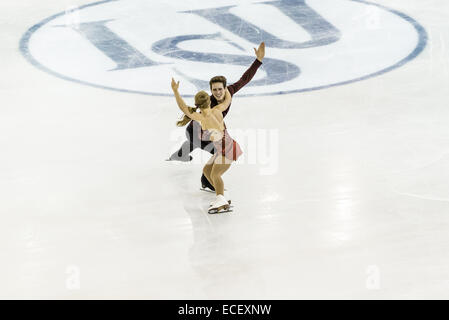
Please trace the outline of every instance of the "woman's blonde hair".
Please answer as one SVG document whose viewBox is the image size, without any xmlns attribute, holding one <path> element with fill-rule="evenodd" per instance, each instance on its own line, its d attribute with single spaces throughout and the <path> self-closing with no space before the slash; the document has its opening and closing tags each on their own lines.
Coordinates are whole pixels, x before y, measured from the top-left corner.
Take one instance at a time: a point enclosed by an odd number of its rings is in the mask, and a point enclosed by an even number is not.
<svg viewBox="0 0 449 320">
<path fill-rule="evenodd" d="M 191 120 L 187 115 L 183 115 L 183 117 L 178 121 L 176 123 L 177 126 L 180 127 L 184 126 L 190 122 Z M 196 110 L 197 108 L 188 107 L 190 113 L 196 112 Z"/>
<path fill-rule="evenodd" d="M 195 104 L 196 108 L 188 107 L 189 113 L 191 113 L 195 112 L 198 108 L 202 109 L 206 108 L 210 106 L 210 96 L 204 91 L 199 91 L 195 96 Z M 192 120 L 186 115 L 184 115 L 182 119 L 178 121 L 177 120 L 176 126 L 180 127 L 184 126 Z"/>
</svg>

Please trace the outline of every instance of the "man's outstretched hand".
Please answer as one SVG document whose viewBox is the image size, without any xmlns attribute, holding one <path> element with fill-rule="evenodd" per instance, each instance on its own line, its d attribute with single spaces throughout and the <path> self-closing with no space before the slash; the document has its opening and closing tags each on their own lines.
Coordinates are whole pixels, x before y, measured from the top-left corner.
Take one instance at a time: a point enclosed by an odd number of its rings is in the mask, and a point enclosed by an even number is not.
<svg viewBox="0 0 449 320">
<path fill-rule="evenodd" d="M 266 43 L 262 42 L 257 49 L 255 47 L 254 50 L 257 58 L 261 63 L 265 55 L 265 44 Z"/>
</svg>

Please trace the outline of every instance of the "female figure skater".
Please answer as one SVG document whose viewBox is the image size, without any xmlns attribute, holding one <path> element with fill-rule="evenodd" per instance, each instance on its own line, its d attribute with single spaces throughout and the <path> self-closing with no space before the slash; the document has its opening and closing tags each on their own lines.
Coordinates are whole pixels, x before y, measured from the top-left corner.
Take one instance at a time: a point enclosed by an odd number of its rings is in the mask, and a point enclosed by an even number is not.
<svg viewBox="0 0 449 320">
<path fill-rule="evenodd" d="M 224 101 L 213 108 L 211 108 L 210 96 L 204 91 L 198 92 L 195 96 L 195 106 L 199 108 L 200 112 L 190 112 L 188 107 L 183 100 L 178 91 L 180 81 L 176 82 L 172 77 L 171 86 L 173 91 L 178 105 L 182 112 L 191 119 L 199 122 L 201 126 L 200 139 L 212 141 L 215 149 L 214 154 L 203 168 L 203 173 L 215 189 L 216 195 L 216 199 L 211 205 L 209 209 L 209 213 L 215 213 L 229 209 L 229 204 L 224 195 L 224 184 L 221 176 L 230 168 L 232 162 L 238 159 L 242 152 L 238 143 L 231 138 L 228 133 L 224 124 L 222 112 L 226 110 L 231 102 L 231 96 L 228 90 L 226 89 Z"/>
</svg>

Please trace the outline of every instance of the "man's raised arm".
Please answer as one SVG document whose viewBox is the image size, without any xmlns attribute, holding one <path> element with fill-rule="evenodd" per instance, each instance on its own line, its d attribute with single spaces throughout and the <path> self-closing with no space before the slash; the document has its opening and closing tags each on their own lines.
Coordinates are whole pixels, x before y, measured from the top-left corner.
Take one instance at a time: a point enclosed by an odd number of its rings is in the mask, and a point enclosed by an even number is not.
<svg viewBox="0 0 449 320">
<path fill-rule="evenodd" d="M 244 86 L 251 81 L 260 66 L 265 55 L 265 44 L 266 43 L 262 42 L 257 49 L 254 48 L 256 59 L 253 63 L 245 72 L 239 80 L 233 84 L 228 86 L 231 95 L 235 94 L 237 92 Z"/>
</svg>

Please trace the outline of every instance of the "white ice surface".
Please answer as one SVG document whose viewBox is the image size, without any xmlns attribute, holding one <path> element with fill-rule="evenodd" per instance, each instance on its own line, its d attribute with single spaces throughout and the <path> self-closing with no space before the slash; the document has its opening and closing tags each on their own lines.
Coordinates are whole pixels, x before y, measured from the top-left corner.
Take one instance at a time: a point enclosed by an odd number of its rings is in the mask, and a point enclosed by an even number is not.
<svg viewBox="0 0 449 320">
<path fill-rule="evenodd" d="M 291 299 L 312 298 L 449 298 L 449 30 L 448 25 L 449 3 L 443 0 L 419 1 L 380 0 L 374 1 L 410 15 L 425 27 L 429 35 L 429 45 L 417 58 L 401 68 L 372 79 L 314 92 L 266 97 L 235 98 L 226 124 L 235 131 L 250 128 L 279 130 L 279 170 L 271 175 L 261 175 L 262 164 L 234 164 L 223 178 L 236 208 L 232 214 L 208 216 L 206 209 L 213 195 L 199 191 L 201 151 L 192 153 L 197 161 L 191 164 L 168 163 L 163 161 L 179 143 L 172 140 L 184 131 L 174 127 L 178 113 L 173 98 L 146 96 L 103 90 L 63 80 L 35 68 L 24 59 L 18 49 L 19 39 L 30 26 L 57 12 L 64 11 L 69 2 L 24 0 L 0 3 L 0 98 L 0 298 L 85 298 L 194 299 L 211 298 Z M 379 271 L 380 288 L 374 290 L 367 286 L 373 278 L 373 270 Z M 70 282 L 79 270 L 79 289 L 70 289 Z M 75 1 L 77 5 L 89 2 Z"/>
</svg>

